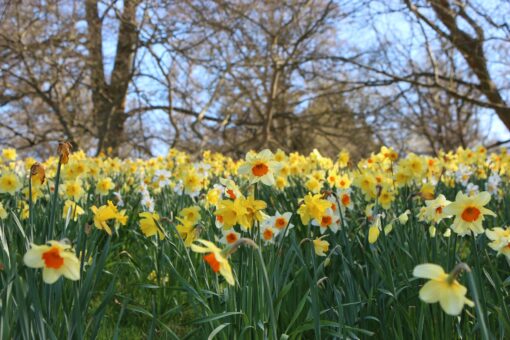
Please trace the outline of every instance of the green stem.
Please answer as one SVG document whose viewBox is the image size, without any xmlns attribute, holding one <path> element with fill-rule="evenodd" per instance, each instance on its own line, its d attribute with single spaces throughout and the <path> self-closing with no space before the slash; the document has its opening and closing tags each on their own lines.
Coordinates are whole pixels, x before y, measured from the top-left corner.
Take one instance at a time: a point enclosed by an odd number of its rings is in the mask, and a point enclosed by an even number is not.
<svg viewBox="0 0 510 340">
<path fill-rule="evenodd" d="M 261 249 L 260 246 L 257 250 L 259 263 L 262 269 L 264 279 L 264 283 L 267 297 L 269 305 L 269 309 L 271 325 L 272 331 L 273 339 L 277 340 L 277 325 L 275 316 L 273 308 L 274 308 L 273 302 L 268 275 L 262 255 Z"/>
<path fill-rule="evenodd" d="M 467 273 L 469 285 L 471 289 L 476 311 L 482 334 L 482 338 L 485 340 L 491 339 L 490 334 L 485 321 L 483 309 L 480 303 L 477 287 L 474 276 L 472 271 L 468 271 Z"/>
<path fill-rule="evenodd" d="M 59 186 L 61 168 L 62 162 L 61 164 L 62 157 L 59 158 L 59 159 L 56 176 L 55 179 L 55 187 L 52 204 L 52 209 L 50 215 L 50 220 L 48 233 L 47 238 L 48 236 L 50 240 L 53 239 L 53 232 L 55 221 L 55 214 L 57 202 Z"/>
</svg>

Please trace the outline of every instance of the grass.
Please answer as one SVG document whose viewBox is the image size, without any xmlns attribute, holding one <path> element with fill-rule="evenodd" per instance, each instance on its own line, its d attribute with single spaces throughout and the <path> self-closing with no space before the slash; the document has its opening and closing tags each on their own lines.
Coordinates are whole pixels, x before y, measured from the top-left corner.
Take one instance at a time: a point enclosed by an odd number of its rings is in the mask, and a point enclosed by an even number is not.
<svg viewBox="0 0 510 340">
<path fill-rule="evenodd" d="M 100 206 L 113 197 L 113 188 L 107 196 L 95 194 L 96 176 L 81 175 L 86 194 L 77 202 L 86 212 L 75 221 L 67 221 L 61 214 L 64 196 L 51 193 L 49 184 L 41 190 L 46 195 L 29 204 L 29 218 L 23 219 L 20 203 L 27 199 L 21 191 L 0 194 L 0 201 L 9 213 L 0 223 L 0 263 L 4 266 L 0 273 L 0 338 L 171 339 L 346 339 L 452 339 L 507 338 L 510 333 L 509 290 L 510 279 L 507 260 L 488 247 L 489 241 L 485 235 L 459 237 L 453 232 L 449 238 L 442 235 L 451 226 L 452 218 L 438 223 L 436 237 L 429 236 L 429 224 L 418 220 L 418 214 L 425 201 L 418 196 L 422 183 L 416 179 L 395 190 L 395 200 L 384 210 L 375 199 L 367 200 L 362 189 L 354 184 L 351 196 L 354 206 L 342 216 L 342 227 L 337 233 L 325 232 L 330 249 L 325 257 L 316 255 L 312 240 L 321 236 L 318 227 L 303 224 L 296 212 L 302 198 L 307 192 L 307 175 L 320 168 L 331 172 L 331 167 L 316 165 L 301 174 L 289 175 L 287 187 L 281 190 L 260 184 L 254 188 L 245 178 L 233 177 L 243 193 L 255 190 L 257 198 L 267 203 L 266 214 L 288 211 L 293 213 L 291 221 L 295 226 L 286 237 L 277 238 L 275 244 L 267 245 L 262 240 L 258 221 L 244 236 L 252 238 L 260 248 L 242 247 L 229 258 L 236 280 L 235 286 L 229 285 L 202 260 L 202 255 L 191 251 L 177 231 L 177 216 L 183 207 L 200 205 L 199 238 L 215 241 L 221 237 L 221 230 L 214 226 L 214 207 L 206 205 L 205 194 L 219 178 L 222 171 L 213 172 L 198 198 L 174 191 L 170 186 L 160 189 L 150 188 L 156 211 L 164 218 L 159 222 L 167 237 L 163 240 L 146 236 L 140 231 L 138 214 L 146 209 L 141 202 L 138 183 L 151 176 L 155 168 L 170 167 L 178 180 L 179 172 L 194 171 L 187 167 L 180 171 L 178 156 L 166 160 L 144 161 L 132 172 L 127 170 L 132 163 L 127 161 L 119 170 L 110 164 L 119 160 L 102 159 L 98 163 L 102 173 L 111 177 L 122 195 L 128 221 L 111 236 L 93 226 L 92 205 Z M 472 271 L 459 279 L 468 289 L 468 297 L 476 301 L 476 308 L 466 307 L 458 317 L 446 315 L 437 304 L 426 304 L 419 299 L 418 293 L 425 280 L 412 277 L 413 267 L 426 262 L 439 264 L 449 272 L 459 262 L 467 263 Z M 31 242 L 40 244 L 52 239 L 70 239 L 81 261 L 81 279 L 77 282 L 61 279 L 51 286 L 43 282 L 40 271 L 24 266 L 22 259 Z M 498 217 L 484 220 L 485 229 L 508 224 L 510 195 L 507 183 L 502 182 L 498 199 L 493 198 L 488 206 Z M 383 231 L 373 245 L 368 242 L 368 230 L 371 224 L 364 210 L 369 203 L 375 203 L 374 211 L 383 212 L 382 228 L 392 222 L 393 230 L 386 235 Z M 465 187 L 459 183 L 448 184 L 445 177 L 435 190 L 451 200 Z M 50 180 L 66 181 L 65 170 L 61 179 L 50 172 L 57 166 L 54 159 L 46 164 Z M 396 217 L 407 210 L 411 212 L 406 223 L 396 222 Z M 483 189 L 487 179 L 472 176 L 471 180 Z M 71 162 L 85 162 L 90 165 L 91 160 L 71 156 Z M 470 166 L 487 170 L 489 164 L 481 162 Z M 358 170 L 354 169 L 341 170 L 353 177 Z M 332 190 L 324 181 L 322 190 Z M 227 167 L 227 160 L 221 160 L 221 165 Z M 23 186 L 29 187 L 26 177 Z"/>
</svg>

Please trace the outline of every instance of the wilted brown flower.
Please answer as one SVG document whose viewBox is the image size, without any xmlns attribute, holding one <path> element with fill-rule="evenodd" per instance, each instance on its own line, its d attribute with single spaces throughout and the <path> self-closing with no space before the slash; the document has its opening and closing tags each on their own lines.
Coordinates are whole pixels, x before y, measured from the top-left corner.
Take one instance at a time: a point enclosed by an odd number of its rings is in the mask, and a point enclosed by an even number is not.
<svg viewBox="0 0 510 340">
<path fill-rule="evenodd" d="M 39 163 L 37 162 L 33 164 L 30 169 L 30 176 L 33 181 L 34 177 L 36 181 L 38 181 L 39 186 L 40 185 L 44 184 L 45 180 L 45 168 Z"/>
<path fill-rule="evenodd" d="M 59 143 L 57 151 L 60 157 L 62 165 L 63 164 L 67 164 L 68 163 L 70 152 L 71 154 L 72 147 L 71 143 L 62 141 Z"/>
</svg>

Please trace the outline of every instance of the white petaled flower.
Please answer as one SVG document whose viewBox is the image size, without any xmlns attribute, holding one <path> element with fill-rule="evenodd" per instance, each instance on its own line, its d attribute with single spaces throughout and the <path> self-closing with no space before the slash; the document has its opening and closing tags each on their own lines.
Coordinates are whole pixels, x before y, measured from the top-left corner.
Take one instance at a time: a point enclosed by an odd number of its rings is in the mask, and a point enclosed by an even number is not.
<svg viewBox="0 0 510 340">
<path fill-rule="evenodd" d="M 312 220 L 312 225 L 319 226 L 320 228 L 320 233 L 323 234 L 328 229 L 335 233 L 340 229 L 340 219 L 337 213 L 334 213 L 332 209 L 328 208 L 323 216 L 322 216 L 320 221 L 315 219 Z"/>
<path fill-rule="evenodd" d="M 278 232 L 277 231 L 277 230 L 272 227 L 267 225 L 263 225 L 262 227 L 261 225 L 261 235 L 262 239 L 265 243 L 266 244 L 270 244 L 274 243 L 275 238 Z"/>
<path fill-rule="evenodd" d="M 163 188 L 169 185 L 170 185 L 171 181 L 170 182 L 171 176 L 171 172 L 170 172 L 166 170 L 156 170 L 153 177 L 152 182 L 157 184 L 159 188 Z"/>
<path fill-rule="evenodd" d="M 150 196 L 146 195 L 142 197 L 141 203 L 143 207 L 145 207 L 146 210 L 150 212 L 154 212 L 155 206 L 154 200 L 150 197 Z"/>
<path fill-rule="evenodd" d="M 466 192 L 468 195 L 469 196 L 473 196 L 478 194 L 479 192 L 479 186 L 475 184 L 471 183 L 467 183 L 469 184 L 466 187 Z"/>
<path fill-rule="evenodd" d="M 281 168 L 281 164 L 274 160 L 274 155 L 270 150 L 266 149 L 257 154 L 251 153 L 247 153 L 245 162 L 239 167 L 238 172 L 241 175 L 246 175 L 250 178 L 250 182 L 253 183 L 260 182 L 266 185 L 271 186 L 275 185 L 275 180 L 274 175 L 278 173 Z"/>
<path fill-rule="evenodd" d="M 492 241 L 489 245 L 489 247 L 498 252 L 498 255 L 504 254 L 510 261 L 510 229 L 494 228 L 494 229 L 485 231 L 487 237 Z"/>
<path fill-rule="evenodd" d="M 234 228 L 229 228 L 231 229 L 223 230 L 222 231 L 223 237 L 218 241 L 223 244 L 228 245 L 232 244 L 239 240 L 241 238 L 241 234 L 235 231 Z"/>
<path fill-rule="evenodd" d="M 194 165 L 193 165 L 197 173 L 198 174 L 203 177 L 208 177 L 209 171 L 211 169 L 211 165 L 203 162 L 197 162 L 199 163 L 194 163 Z"/>
<path fill-rule="evenodd" d="M 44 245 L 39 245 L 31 244 L 31 247 L 23 257 L 23 261 L 26 266 L 33 268 L 43 268 L 43 281 L 48 284 L 53 284 L 62 276 L 68 279 L 75 281 L 80 279 L 80 262 L 72 250 L 70 245 L 57 241 L 53 240 Z"/>
<path fill-rule="evenodd" d="M 341 210 L 343 213 L 347 209 L 351 210 L 353 208 L 353 204 L 351 196 L 351 188 L 346 188 L 348 189 L 341 189 L 337 190 L 336 195 L 340 204 Z"/>
<path fill-rule="evenodd" d="M 271 227 L 275 230 L 276 234 L 278 234 L 283 233 L 285 229 L 287 230 L 285 236 L 289 235 L 290 228 L 291 230 L 294 226 L 290 221 L 292 214 L 291 212 L 286 212 L 282 214 L 278 212 L 276 212 L 274 216 L 271 216 L 264 220 L 263 225 L 266 226 Z"/>
<path fill-rule="evenodd" d="M 496 214 L 483 206 L 489 203 L 491 196 L 488 192 L 482 192 L 473 196 L 468 196 L 459 191 L 454 202 L 450 203 L 444 210 L 444 214 L 455 216 L 455 217 L 452 227 L 451 225 L 452 230 L 461 236 L 468 235 L 472 232 L 476 235 L 484 232 L 482 224 L 485 215 L 496 216 Z"/>
<path fill-rule="evenodd" d="M 496 196 L 498 192 L 498 188 L 501 182 L 501 178 L 496 172 L 492 172 L 487 181 L 486 186 L 486 190 L 493 195 Z"/>
<path fill-rule="evenodd" d="M 456 180 L 456 182 L 461 184 L 465 187 L 467 185 L 472 174 L 472 170 L 470 168 L 463 164 L 461 164 L 455 174 Z"/>
<path fill-rule="evenodd" d="M 445 207 L 452 203 L 441 193 L 437 198 L 433 200 L 429 200 L 425 201 L 426 207 L 422 208 L 423 209 L 420 213 L 420 220 L 423 221 L 438 223 L 444 218 L 450 217 L 450 215 L 446 215 L 444 212 Z"/>
<path fill-rule="evenodd" d="M 123 207 L 125 205 L 121 194 L 120 192 L 113 192 L 113 193 L 117 200 L 117 204 L 115 204 L 119 207 Z"/>
<path fill-rule="evenodd" d="M 175 193 L 180 194 L 182 194 L 184 189 L 184 185 L 182 181 L 180 179 L 175 185 L 173 189 Z"/>
</svg>

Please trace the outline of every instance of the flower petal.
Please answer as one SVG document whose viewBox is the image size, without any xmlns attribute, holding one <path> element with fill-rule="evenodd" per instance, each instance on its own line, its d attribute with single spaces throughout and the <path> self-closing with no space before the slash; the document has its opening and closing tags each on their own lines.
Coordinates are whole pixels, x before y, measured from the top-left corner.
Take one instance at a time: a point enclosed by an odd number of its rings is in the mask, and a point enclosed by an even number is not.
<svg viewBox="0 0 510 340">
<path fill-rule="evenodd" d="M 416 266 L 413 271 L 413 276 L 421 278 L 434 279 L 439 277 L 445 273 L 442 267 L 438 265 L 429 263 L 427 263 Z"/>
<path fill-rule="evenodd" d="M 465 301 L 464 295 L 460 294 L 460 291 L 456 289 L 449 289 L 441 293 L 440 304 L 442 308 L 447 314 L 455 316 L 460 314 L 463 308 Z"/>
<path fill-rule="evenodd" d="M 482 206 L 486 205 L 491 200 L 491 196 L 489 192 L 485 191 L 480 193 L 476 196 L 476 202 Z"/>
<path fill-rule="evenodd" d="M 29 249 L 23 258 L 23 261 L 26 266 L 33 268 L 40 268 L 44 267 L 44 261 L 42 257 L 42 253 L 50 248 L 47 246 L 42 246 L 32 245 L 31 249 Z"/>
<path fill-rule="evenodd" d="M 419 292 L 419 296 L 421 300 L 427 303 L 435 303 L 439 301 L 441 296 L 441 289 L 443 288 L 441 283 L 437 281 L 431 280 L 430 280 L 421 288 Z"/>
<path fill-rule="evenodd" d="M 60 272 L 54 269 L 50 268 L 44 268 L 43 271 L 43 281 L 48 284 L 52 284 L 54 283 L 60 278 L 61 274 Z"/>
</svg>

